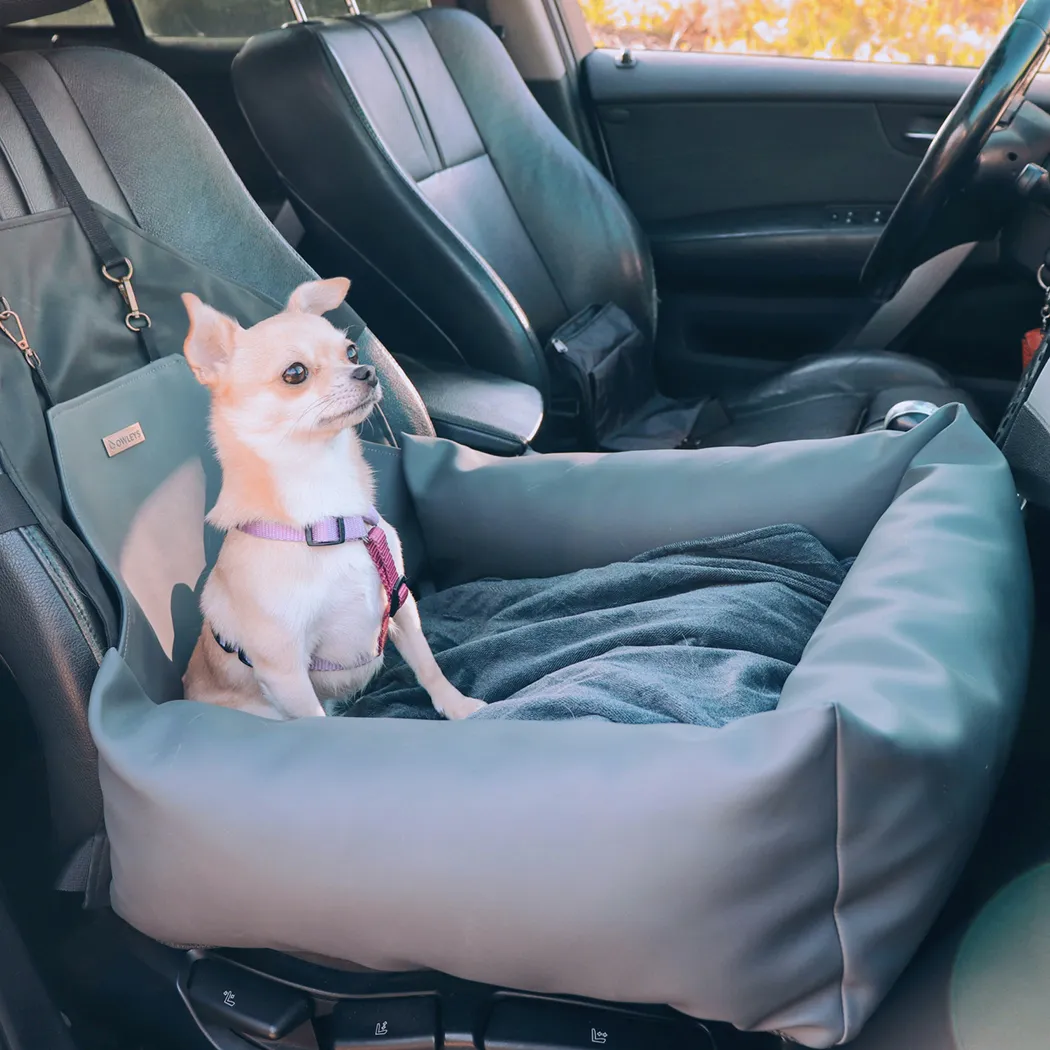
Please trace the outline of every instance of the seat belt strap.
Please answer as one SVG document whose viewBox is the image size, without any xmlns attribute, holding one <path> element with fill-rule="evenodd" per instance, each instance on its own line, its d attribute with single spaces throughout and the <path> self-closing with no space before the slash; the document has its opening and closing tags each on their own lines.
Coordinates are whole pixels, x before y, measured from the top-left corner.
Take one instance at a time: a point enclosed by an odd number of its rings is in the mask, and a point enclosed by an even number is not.
<svg viewBox="0 0 1050 1050">
<path fill-rule="evenodd" d="M 105 278 L 117 286 L 128 308 L 127 327 L 139 335 L 150 362 L 159 359 L 159 354 L 149 333 L 150 319 L 138 306 L 131 283 L 133 268 L 130 261 L 113 241 L 47 125 L 35 102 L 21 80 L 10 67 L 0 61 L 0 82 L 20 114 L 44 161 L 96 255 Z"/>
<path fill-rule="evenodd" d="M 7 474 L 0 474 L 0 535 L 21 528 L 38 524 L 38 519 L 13 482 Z"/>
</svg>

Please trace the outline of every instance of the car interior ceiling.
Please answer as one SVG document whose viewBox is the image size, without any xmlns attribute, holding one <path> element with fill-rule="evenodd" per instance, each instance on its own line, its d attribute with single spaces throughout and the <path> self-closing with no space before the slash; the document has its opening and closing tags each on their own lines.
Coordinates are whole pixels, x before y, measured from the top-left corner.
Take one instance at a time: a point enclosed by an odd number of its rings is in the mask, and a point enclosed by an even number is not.
<svg viewBox="0 0 1050 1050">
<path fill-rule="evenodd" d="M 793 153 L 815 148 L 789 139 L 807 117 L 803 110 L 778 131 L 760 100 L 748 100 L 759 130 L 739 130 L 703 186 L 728 195 L 724 207 L 689 223 L 667 210 L 667 193 L 691 194 L 697 159 L 686 140 L 708 142 L 736 127 L 738 114 L 721 114 L 717 94 L 690 107 L 681 145 L 667 153 L 657 131 L 668 115 L 654 112 L 652 126 L 628 118 L 640 104 L 587 60 L 564 75 L 524 76 L 534 97 L 554 121 L 624 195 L 652 246 L 660 305 L 657 360 L 662 390 L 676 396 L 714 390 L 722 394 L 769 377 L 808 355 L 833 350 L 858 316 L 853 287 L 874 233 L 851 245 L 795 227 L 810 205 L 765 205 L 761 189 L 780 178 L 794 185 L 814 170 Z M 48 776 L 39 733 L 9 669 L 0 665 L 0 811 L 6 833 L 0 842 L 0 1043 L 14 1049 L 48 1046 L 95 1050 L 269 1046 L 315 1050 L 317 1045 L 248 1035 L 217 1044 L 186 1010 L 178 980 L 183 950 L 148 942 L 110 914 L 86 913 L 77 895 L 55 891 Z M 1037 325 L 1044 294 L 1033 277 L 1050 242 L 1050 213 L 1027 211 L 993 240 L 980 245 L 891 347 L 947 370 L 994 431 L 1021 374 L 1021 337 Z M 199 110 L 253 199 L 321 276 L 334 273 L 341 259 L 306 214 L 296 216 L 288 190 L 238 104 L 230 68 L 244 41 L 154 38 L 144 33 L 132 0 L 108 0 L 113 27 L 0 28 L 0 53 L 97 44 L 135 54 L 171 76 Z M 1036 591 L 1037 624 L 1028 696 L 1014 751 L 979 840 L 926 943 L 935 946 L 950 938 L 1010 879 L 1048 859 L 1050 798 L 1042 785 L 1050 757 L 1050 718 L 1044 700 L 1050 681 L 1050 527 L 1050 513 L 1030 505 L 1026 520 Z M 231 956 L 247 966 L 270 970 L 294 987 L 323 979 L 362 995 L 395 995 L 416 990 L 411 979 L 339 972 L 322 960 L 272 959 L 269 953 L 244 951 Z M 720 1050 L 767 1050 L 788 1045 L 770 1034 L 743 1034 L 717 1023 L 710 1028 Z M 872 1049 L 897 1045 L 909 1050 L 951 1050 L 893 1033 L 876 1013 Z M 483 991 L 465 981 L 439 984 L 452 1011 L 473 1009 Z M 757 216 L 768 223 L 758 253 L 723 254 L 726 243 L 743 237 Z M 396 358 L 414 358 L 413 328 L 376 332 Z M 734 206 L 726 172 L 755 185 L 754 205 Z M 944 116 L 962 80 L 952 80 L 943 99 L 923 99 L 920 112 Z M 500 5 L 434 1 L 433 7 L 459 7 L 499 22 Z M 912 116 L 907 103 L 880 102 L 883 127 Z M 673 186 L 652 172 L 654 150 L 662 166 L 682 165 Z M 1038 80 L 1029 97 L 1050 110 L 1049 76 Z M 370 323 L 367 293 L 376 286 L 363 277 L 363 297 L 349 302 Z M 663 1008 L 647 1012 L 660 1020 L 676 1016 Z M 904 188 L 894 169 L 893 193 Z M 828 200 L 836 212 L 846 201 Z"/>
</svg>

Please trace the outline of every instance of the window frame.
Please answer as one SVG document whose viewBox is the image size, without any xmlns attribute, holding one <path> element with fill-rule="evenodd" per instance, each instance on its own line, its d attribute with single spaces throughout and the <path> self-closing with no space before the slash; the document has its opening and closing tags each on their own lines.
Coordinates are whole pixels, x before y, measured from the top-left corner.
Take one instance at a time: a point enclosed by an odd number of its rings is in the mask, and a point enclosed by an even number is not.
<svg viewBox="0 0 1050 1050">
<path fill-rule="evenodd" d="M 148 31 L 140 13 L 136 0 L 101 0 L 110 15 L 111 25 L 31 25 L 17 24 L 6 27 L 4 31 L 27 40 L 38 39 L 54 40 L 60 37 L 73 37 L 86 40 L 118 37 L 129 42 L 166 45 L 189 44 L 225 47 L 242 44 L 252 35 L 214 36 L 187 36 L 155 34 Z M 340 0 L 346 7 L 347 17 L 361 13 L 358 0 Z M 292 0 L 282 0 L 288 7 L 288 17 L 284 25 L 298 21 Z M 301 9 L 309 9 L 312 0 L 294 0 Z"/>
<path fill-rule="evenodd" d="M 855 65 L 893 68 L 916 67 L 930 70 L 951 69 L 974 72 L 981 68 L 991 49 L 975 64 L 927 62 L 915 60 L 904 61 L 867 59 L 848 57 L 828 57 L 809 54 L 787 54 L 764 51 L 741 50 L 737 51 L 689 50 L 668 47 L 646 48 L 629 45 L 623 46 L 599 44 L 586 17 L 581 0 L 554 0 L 566 20 L 574 28 L 571 34 L 578 61 L 582 61 L 593 49 L 618 53 L 624 50 L 631 50 L 638 54 L 668 52 L 701 56 L 713 56 L 726 55 L 740 59 L 758 59 L 798 61 L 846 63 Z M 581 29 L 586 33 L 589 46 L 582 50 Z M 1010 25 L 1013 15 L 1002 26 L 1001 33 Z M 1050 72 L 1049 59 L 1043 71 Z"/>
</svg>

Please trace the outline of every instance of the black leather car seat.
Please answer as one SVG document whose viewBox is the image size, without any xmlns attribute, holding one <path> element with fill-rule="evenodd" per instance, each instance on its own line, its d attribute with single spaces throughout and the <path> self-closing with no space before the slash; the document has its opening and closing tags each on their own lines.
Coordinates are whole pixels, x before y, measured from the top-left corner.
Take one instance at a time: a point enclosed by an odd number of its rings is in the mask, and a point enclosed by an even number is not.
<svg viewBox="0 0 1050 1050">
<path fill-rule="evenodd" d="M 652 263 L 643 234 L 627 206 L 603 176 L 566 139 L 536 103 L 495 34 L 483 22 L 461 10 L 440 8 L 376 19 L 369 17 L 294 25 L 250 39 L 234 63 L 234 82 L 243 111 L 297 206 L 308 234 L 309 254 L 321 270 L 353 277 L 352 303 L 366 304 L 371 325 L 398 356 L 454 361 L 549 390 L 544 345 L 556 328 L 589 304 L 614 302 L 628 313 L 649 341 L 656 337 L 657 301 Z M 705 438 L 704 444 L 758 444 L 776 440 L 838 436 L 880 426 L 888 408 L 906 398 L 941 404 L 966 398 L 939 369 L 916 359 L 891 353 L 824 355 L 724 401 L 732 423 Z"/>
</svg>

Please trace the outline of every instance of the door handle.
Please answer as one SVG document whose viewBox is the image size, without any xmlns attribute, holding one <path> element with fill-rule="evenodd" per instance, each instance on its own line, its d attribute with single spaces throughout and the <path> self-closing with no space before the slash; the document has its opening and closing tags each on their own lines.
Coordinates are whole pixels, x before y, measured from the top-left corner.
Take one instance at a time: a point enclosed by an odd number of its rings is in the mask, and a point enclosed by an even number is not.
<svg viewBox="0 0 1050 1050">
<path fill-rule="evenodd" d="M 938 132 L 925 130 L 908 130 L 903 133 L 903 136 L 906 140 L 918 142 L 932 142 Z"/>
</svg>

